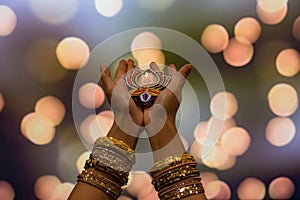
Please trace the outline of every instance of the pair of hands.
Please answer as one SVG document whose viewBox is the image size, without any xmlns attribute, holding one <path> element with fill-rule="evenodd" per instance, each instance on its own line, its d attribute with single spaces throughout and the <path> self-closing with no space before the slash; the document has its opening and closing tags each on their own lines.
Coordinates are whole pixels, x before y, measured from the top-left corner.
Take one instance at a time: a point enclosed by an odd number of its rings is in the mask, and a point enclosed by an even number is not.
<svg viewBox="0 0 300 200">
<path fill-rule="evenodd" d="M 144 127 L 150 137 L 158 133 L 176 129 L 175 122 L 176 114 L 180 104 L 181 98 L 181 92 L 186 79 L 193 68 L 191 64 L 186 64 L 178 71 L 176 70 L 175 65 L 170 65 L 168 69 L 169 75 L 172 78 L 169 84 L 157 97 L 153 105 L 148 108 L 141 108 L 135 104 L 129 93 L 124 77 L 128 72 L 136 67 L 131 59 L 127 61 L 123 59 L 119 63 L 114 80 L 111 76 L 109 69 L 104 65 L 99 65 L 102 72 L 101 80 L 106 97 L 113 110 L 115 118 L 115 123 L 126 133 L 127 133 L 138 138 Z M 155 71 L 160 71 L 160 70 L 156 63 L 152 62 L 149 67 Z"/>
</svg>

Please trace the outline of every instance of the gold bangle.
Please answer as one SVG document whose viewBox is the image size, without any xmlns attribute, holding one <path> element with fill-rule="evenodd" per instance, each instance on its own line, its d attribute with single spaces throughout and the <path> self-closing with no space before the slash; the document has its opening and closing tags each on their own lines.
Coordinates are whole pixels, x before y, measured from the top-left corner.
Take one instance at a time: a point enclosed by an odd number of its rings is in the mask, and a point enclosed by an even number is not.
<svg viewBox="0 0 300 200">
<path fill-rule="evenodd" d="M 152 177 L 155 177 L 157 173 L 173 166 L 180 164 L 189 162 L 193 162 L 195 161 L 194 157 L 190 154 L 179 154 L 181 155 L 170 156 L 154 164 L 150 171 Z"/>
<path fill-rule="evenodd" d="M 127 144 L 120 140 L 110 137 L 100 137 L 94 142 L 94 146 L 92 151 L 102 146 L 103 147 L 109 148 L 116 151 L 127 158 L 132 165 L 134 165 L 136 160 L 136 158 L 134 152 Z"/>
<path fill-rule="evenodd" d="M 98 171 L 107 173 L 112 176 L 118 181 L 119 181 L 121 185 L 126 185 L 128 181 L 129 172 L 120 171 L 112 168 L 104 164 L 104 163 L 90 155 L 90 158 L 86 160 L 86 162 L 84 168 L 86 169 L 93 168 Z"/>
<path fill-rule="evenodd" d="M 205 192 L 204 191 L 202 184 L 193 184 L 195 185 L 186 186 L 179 188 L 168 193 L 161 197 L 159 198 L 162 200 L 176 200 L 181 199 L 188 196 L 197 195 Z"/>
<path fill-rule="evenodd" d="M 199 170 L 198 170 L 194 168 L 189 168 L 185 169 L 181 169 L 171 174 L 167 174 L 166 176 L 158 178 L 153 180 L 152 183 L 155 187 L 156 190 L 159 191 L 162 189 L 171 185 L 174 183 L 181 181 L 185 179 L 195 177 L 199 177 L 200 173 Z"/>
<path fill-rule="evenodd" d="M 111 198 L 112 199 L 116 200 L 120 195 L 122 191 L 121 187 L 118 187 L 114 184 L 109 181 L 108 180 L 108 179 L 104 177 L 96 176 L 94 174 L 88 173 L 81 173 L 78 177 L 77 181 L 89 184 L 99 189 L 109 195 Z"/>
</svg>

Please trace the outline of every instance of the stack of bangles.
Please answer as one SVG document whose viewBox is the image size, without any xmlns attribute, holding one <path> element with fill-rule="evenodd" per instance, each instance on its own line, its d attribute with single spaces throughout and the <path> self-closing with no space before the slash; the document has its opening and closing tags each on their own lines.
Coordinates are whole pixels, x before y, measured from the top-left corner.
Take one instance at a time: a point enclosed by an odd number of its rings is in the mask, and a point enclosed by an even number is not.
<svg viewBox="0 0 300 200">
<path fill-rule="evenodd" d="M 153 179 L 152 183 L 157 191 L 158 191 L 158 195 L 161 200 L 172 200 L 179 199 L 190 196 L 199 194 L 204 193 L 204 190 L 201 182 L 200 173 L 196 166 L 197 164 L 194 159 L 192 155 L 188 154 L 180 154 L 182 155 L 172 156 L 168 157 L 154 164 L 150 172 Z"/>
<path fill-rule="evenodd" d="M 134 151 L 124 142 L 111 137 L 99 137 L 95 142 L 92 151 L 89 158 L 86 162 L 84 168 L 85 168 L 79 176 L 78 174 L 77 181 L 79 182 L 83 182 L 91 185 L 99 189 L 107 194 L 110 199 L 116 200 L 120 195 L 122 191 L 121 187 L 127 184 L 128 180 L 128 175 L 136 160 Z M 111 178 L 107 178 L 108 174 Z"/>
<path fill-rule="evenodd" d="M 100 137 L 95 142 L 89 158 L 85 164 L 85 169 L 78 177 L 77 181 L 89 184 L 99 189 L 107 194 L 110 199 L 115 200 L 121 195 L 122 189 L 121 187 L 127 184 L 128 180 L 128 175 L 136 161 L 135 152 L 124 142 L 111 137 Z M 192 155 L 188 154 L 182 154 L 180 155 L 168 157 L 154 164 L 150 172 L 153 179 L 152 183 L 158 192 L 158 195 L 161 200 L 171 200 L 180 199 L 189 196 L 204 193 L 203 187 L 201 183 L 200 173 L 196 167 L 196 163 Z"/>
</svg>

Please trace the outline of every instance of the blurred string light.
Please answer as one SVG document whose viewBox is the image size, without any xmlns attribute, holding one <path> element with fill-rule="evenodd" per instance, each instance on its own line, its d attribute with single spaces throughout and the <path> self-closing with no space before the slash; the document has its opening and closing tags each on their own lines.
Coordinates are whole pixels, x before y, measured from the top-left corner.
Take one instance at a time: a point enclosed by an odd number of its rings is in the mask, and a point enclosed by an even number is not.
<svg viewBox="0 0 300 200">
<path fill-rule="evenodd" d="M 118 14 L 121 10 L 123 6 L 123 0 L 95 0 L 95 6 L 98 13 L 106 17 L 112 17 Z"/>
<path fill-rule="evenodd" d="M 10 183 L 9 183 L 6 181 L 0 181 L 0 199 L 3 200 L 14 200 L 15 198 L 15 192 L 13 188 Z"/>
<path fill-rule="evenodd" d="M 84 152 L 79 156 L 77 160 L 76 165 L 78 172 L 79 173 L 83 172 L 81 171 L 84 170 L 85 161 L 89 158 L 91 152 L 89 151 L 85 151 L 87 152 Z"/>
<path fill-rule="evenodd" d="M 159 66 L 160 67 L 164 66 L 165 62 L 165 57 L 162 51 L 161 52 L 162 47 L 162 43 L 159 37 L 153 33 L 149 32 L 142 32 L 134 37 L 134 39 L 132 40 L 130 49 L 132 54 L 137 61 L 138 62 L 138 66 L 142 68 L 147 68 L 150 63 L 152 62 L 156 62 Z"/>
<path fill-rule="evenodd" d="M 53 199 L 53 197 L 56 187 L 58 187 L 61 183 L 60 179 L 57 177 L 53 175 L 44 175 L 37 178 L 34 185 L 34 192 L 35 196 L 39 199 L 48 200 Z"/>
<path fill-rule="evenodd" d="M 299 102 L 298 101 L 298 96 L 297 92 L 294 87 L 286 83 L 278 83 L 271 88 L 268 94 L 268 104 L 272 112 L 277 115 L 282 117 L 286 117 L 291 115 L 297 110 Z"/>
<path fill-rule="evenodd" d="M 211 24 L 206 27 L 202 33 L 201 38 L 201 43 L 208 52 L 213 53 L 217 53 L 221 52 L 227 47 L 229 40 L 229 36 L 227 31 L 222 25 L 216 24 Z"/>
<path fill-rule="evenodd" d="M 216 181 L 212 181 L 208 184 L 207 185 L 205 189 L 205 192 L 207 199 L 221 199 L 226 200 L 231 198 L 231 190 L 229 186 L 226 182 L 219 180 L 214 180 Z"/>
<path fill-rule="evenodd" d="M 24 136 L 26 138 L 34 144 L 39 145 L 45 145 L 51 142 L 53 139 L 55 135 L 55 127 L 51 126 L 50 123 L 49 119 L 45 118 L 37 113 L 33 112 L 24 116 L 21 122 L 21 132 Z"/>
<path fill-rule="evenodd" d="M 224 120 L 231 118 L 237 113 L 238 109 L 238 103 L 236 98 L 233 93 L 227 92 L 219 92 L 212 97 L 210 104 L 210 110 L 213 116 L 219 119 Z"/>
<path fill-rule="evenodd" d="M 50 120 L 50 124 L 53 126 L 56 126 L 60 124 L 64 118 L 66 113 L 66 110 L 64 105 L 57 97 L 51 96 L 44 96 L 37 101 L 35 105 L 35 112 L 44 117 Z"/>
<path fill-rule="evenodd" d="M 17 17 L 13 10 L 9 7 L 5 5 L 0 5 L 0 36 L 7 36 L 11 34 L 15 29 L 17 22 Z"/>
<path fill-rule="evenodd" d="M 232 66 L 235 67 L 241 67 L 246 65 L 252 60 L 254 53 L 254 48 L 252 44 L 248 44 L 244 42 L 240 42 L 239 40 L 234 37 L 229 40 L 229 43 L 227 47 L 223 52 L 223 56 L 226 62 L 227 63 Z"/>
<path fill-rule="evenodd" d="M 257 5 L 261 7 L 265 12 L 269 12 L 271 13 L 279 11 L 281 9 L 287 5 L 288 1 L 289 0 L 257 0 Z"/>
<path fill-rule="evenodd" d="M 81 135 L 88 143 L 93 144 L 95 140 L 99 137 L 103 137 L 107 135 L 108 132 L 112 126 L 114 121 L 114 116 L 112 111 L 102 111 L 97 114 L 98 115 L 93 114 L 88 116 L 84 119 L 83 120 L 80 126 L 80 133 Z"/>
<path fill-rule="evenodd" d="M 292 77 L 296 75 L 299 72 L 300 68 L 300 56 L 297 50 L 289 48 L 290 49 L 285 49 L 280 52 L 277 56 L 276 61 L 276 67 L 278 72 L 282 75 L 288 77 Z"/>
<path fill-rule="evenodd" d="M 278 6 L 278 10 L 270 12 L 271 11 L 266 11 L 264 7 L 261 7 L 261 4 L 257 4 L 256 9 L 257 14 L 260 20 L 264 23 L 270 25 L 275 25 L 281 23 L 285 18 L 287 14 L 288 8 L 288 4 L 284 4 L 279 7 Z"/>
<path fill-rule="evenodd" d="M 90 109 L 94 109 L 98 108 L 103 104 L 105 99 L 105 95 L 103 90 L 98 84 L 94 83 L 85 83 L 85 84 L 81 86 L 78 92 L 78 96 L 80 104 L 86 108 Z"/>
<path fill-rule="evenodd" d="M 46 96 L 39 99 L 36 103 L 35 108 L 35 112 L 27 113 L 22 119 L 20 126 L 21 133 L 25 136 L 28 140 L 37 145 L 45 145 L 51 142 L 55 135 L 55 126 L 59 125 L 63 119 L 65 115 L 65 108 L 62 102 L 57 98 L 53 96 Z"/>
<path fill-rule="evenodd" d="M 295 186 L 293 182 L 290 178 L 286 177 L 276 177 L 269 185 L 268 192 L 271 199 L 290 199 L 293 195 L 295 191 Z"/>
<path fill-rule="evenodd" d="M 56 55 L 59 62 L 65 69 L 74 70 L 78 69 L 84 66 L 87 62 L 89 58 L 90 49 L 89 48 L 85 41 L 77 37 L 67 37 L 62 40 L 61 40 L 57 46 L 56 51 Z"/>
<path fill-rule="evenodd" d="M 256 178 L 252 177 L 251 177 L 244 179 L 239 185 L 237 189 L 237 194 L 239 199 L 244 200 L 254 199 L 258 200 L 260 199 L 264 199 L 264 198 L 266 194 L 266 187 L 264 183 L 260 180 Z"/>
<path fill-rule="evenodd" d="M 1 92 L 0 93 L 0 112 L 4 109 L 5 103 L 4 97 L 3 96 Z"/>
<path fill-rule="evenodd" d="M 68 22 L 76 13 L 79 7 L 79 1 L 77 0 L 66 0 L 62 1 L 58 0 L 42 0 L 44 1 L 36 0 L 28 0 L 29 4 L 30 7 L 34 14 L 42 21 L 48 24 L 54 25 L 61 24 Z"/>
<path fill-rule="evenodd" d="M 295 20 L 293 24 L 292 31 L 293 35 L 297 41 L 298 40 L 300 43 L 300 16 L 298 16 Z"/>
<path fill-rule="evenodd" d="M 173 4 L 175 0 L 163 0 L 165 1 L 157 0 L 150 0 L 152 1 L 146 0 L 136 0 L 136 4 L 137 3 L 143 8 L 148 10 L 157 11 L 161 11 L 165 10 Z"/>
<path fill-rule="evenodd" d="M 255 18 L 250 17 L 246 17 L 241 19 L 235 24 L 234 29 L 234 34 L 236 39 L 240 42 L 248 44 L 252 44 L 256 42 L 260 36 L 261 34 L 262 29 L 259 23 Z"/>
<path fill-rule="evenodd" d="M 290 118 L 280 117 L 274 117 L 276 118 L 272 118 L 268 123 L 266 129 L 266 137 L 267 141 L 268 141 L 275 146 L 284 146 L 290 143 L 294 137 L 296 133 L 296 127 L 294 123 Z"/>
<path fill-rule="evenodd" d="M 59 81 L 63 79 L 66 74 L 66 71 L 61 68 L 54 53 L 56 47 L 58 43 L 56 40 L 49 38 L 42 38 L 31 43 L 25 54 L 26 56 L 26 68 L 31 77 L 38 81 L 42 83 L 54 83 Z"/>
</svg>

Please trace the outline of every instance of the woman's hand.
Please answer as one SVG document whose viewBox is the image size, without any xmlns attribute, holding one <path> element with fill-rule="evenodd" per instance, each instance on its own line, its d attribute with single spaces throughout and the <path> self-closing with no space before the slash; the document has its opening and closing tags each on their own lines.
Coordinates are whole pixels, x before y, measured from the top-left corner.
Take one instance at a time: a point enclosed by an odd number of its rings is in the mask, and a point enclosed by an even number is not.
<svg viewBox="0 0 300 200">
<path fill-rule="evenodd" d="M 130 59 L 127 61 L 123 59 L 119 63 L 114 80 L 112 78 L 109 69 L 104 65 L 100 65 L 100 69 L 102 73 L 101 80 L 106 97 L 108 101 L 112 108 L 114 115 L 114 123 L 112 128 L 108 134 L 108 136 L 112 136 L 127 142 L 134 149 L 135 145 L 144 125 L 144 114 L 142 109 L 136 105 L 128 92 L 128 88 L 124 79 L 124 75 L 131 70 L 135 68 L 133 60 Z"/>
<path fill-rule="evenodd" d="M 183 153 L 185 151 L 183 145 L 177 132 L 177 129 L 175 123 L 176 114 L 178 110 L 181 101 L 182 95 L 182 89 L 188 76 L 193 68 L 192 64 L 185 64 L 178 72 L 174 65 L 170 65 L 168 70 L 169 74 L 172 78 L 167 88 L 160 93 L 156 99 L 152 107 L 144 110 L 144 120 L 145 128 L 150 138 L 151 147 L 153 151 L 159 150 L 167 145 L 171 142 L 171 145 L 167 149 L 156 154 L 154 153 L 155 160 L 158 160 L 165 156 L 179 153 Z M 155 63 L 151 63 L 150 68 L 155 71 L 159 71 L 160 70 Z"/>
</svg>

